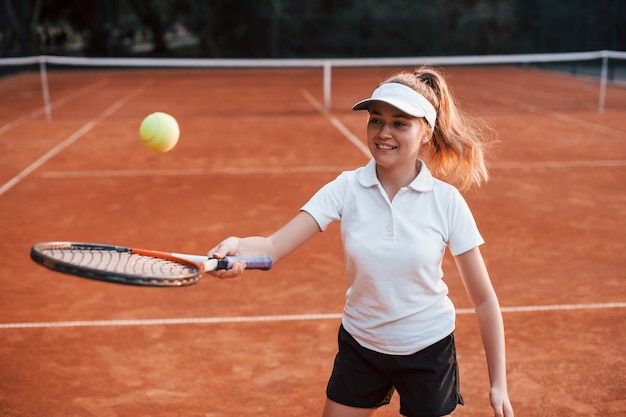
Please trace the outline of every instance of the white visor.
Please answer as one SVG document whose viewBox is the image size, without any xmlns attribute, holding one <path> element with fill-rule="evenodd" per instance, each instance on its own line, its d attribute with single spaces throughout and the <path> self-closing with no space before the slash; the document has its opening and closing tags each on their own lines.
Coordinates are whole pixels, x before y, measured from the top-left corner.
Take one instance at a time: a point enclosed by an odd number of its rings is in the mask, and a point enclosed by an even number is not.
<svg viewBox="0 0 626 417">
<path fill-rule="evenodd" d="M 369 104 L 375 101 L 385 102 L 397 108 L 403 112 L 411 116 L 425 118 L 433 130 L 437 114 L 435 109 L 431 103 L 423 96 L 408 86 L 398 83 L 384 83 L 374 91 L 371 98 L 360 101 L 353 106 L 351 110 L 365 110 L 369 108 Z"/>
</svg>

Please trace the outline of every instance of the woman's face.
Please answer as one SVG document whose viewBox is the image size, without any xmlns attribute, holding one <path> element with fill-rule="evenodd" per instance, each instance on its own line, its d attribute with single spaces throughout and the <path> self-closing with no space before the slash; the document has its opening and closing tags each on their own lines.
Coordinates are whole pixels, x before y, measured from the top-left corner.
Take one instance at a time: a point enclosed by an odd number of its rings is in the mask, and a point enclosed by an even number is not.
<svg viewBox="0 0 626 417">
<path fill-rule="evenodd" d="M 385 168 L 394 168 L 406 165 L 414 169 L 416 160 L 424 138 L 428 135 L 423 119 L 411 116 L 384 102 L 373 102 L 369 108 L 369 118 L 367 130 L 368 147 L 378 165 Z"/>
</svg>

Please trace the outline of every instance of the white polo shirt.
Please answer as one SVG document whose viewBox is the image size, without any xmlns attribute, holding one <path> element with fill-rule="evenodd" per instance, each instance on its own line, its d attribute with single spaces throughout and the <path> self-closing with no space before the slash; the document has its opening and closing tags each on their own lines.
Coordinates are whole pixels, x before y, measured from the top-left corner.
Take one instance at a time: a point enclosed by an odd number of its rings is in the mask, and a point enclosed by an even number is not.
<svg viewBox="0 0 626 417">
<path fill-rule="evenodd" d="M 319 190 L 301 209 L 313 217 L 323 232 L 333 221 L 341 220 L 341 234 L 345 253 L 346 275 L 350 282 L 342 319 L 343 326 L 362 346 L 385 354 L 408 355 L 427 347 L 449 335 L 455 328 L 455 309 L 448 295 L 448 288 L 443 280 L 442 261 L 446 246 L 456 256 L 484 243 L 468 206 L 456 188 L 433 177 L 423 162 L 419 175 L 390 201 L 376 176 L 374 159 L 364 167 L 343 173 Z"/>
</svg>

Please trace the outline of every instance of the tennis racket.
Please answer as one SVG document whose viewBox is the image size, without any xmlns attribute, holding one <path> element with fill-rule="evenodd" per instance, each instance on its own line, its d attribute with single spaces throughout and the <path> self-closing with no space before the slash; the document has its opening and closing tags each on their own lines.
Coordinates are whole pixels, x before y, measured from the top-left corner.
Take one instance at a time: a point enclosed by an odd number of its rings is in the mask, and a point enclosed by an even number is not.
<svg viewBox="0 0 626 417">
<path fill-rule="evenodd" d="M 273 265 L 273 260 L 269 255 L 249 256 L 228 256 L 220 259 L 203 256 L 164 252 L 101 244 L 74 242 L 42 242 L 34 245 L 31 249 L 30 256 L 34 262 L 55 271 L 87 278 L 117 283 L 145 286 L 158 286 L 162 287 L 190 285 L 196 283 L 202 276 L 204 272 L 232 268 L 234 263 L 245 261 L 247 269 L 269 270 Z"/>
</svg>

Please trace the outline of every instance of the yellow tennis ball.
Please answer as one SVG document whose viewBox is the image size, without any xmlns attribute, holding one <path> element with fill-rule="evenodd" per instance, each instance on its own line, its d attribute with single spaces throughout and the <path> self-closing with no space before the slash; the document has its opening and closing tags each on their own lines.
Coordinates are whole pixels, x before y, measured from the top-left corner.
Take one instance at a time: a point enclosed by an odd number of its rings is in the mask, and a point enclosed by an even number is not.
<svg viewBox="0 0 626 417">
<path fill-rule="evenodd" d="M 177 144 L 180 133 L 179 126 L 175 118 L 168 114 L 160 112 L 156 112 L 147 116 L 142 122 L 140 128 L 140 137 L 142 142 L 145 147 L 155 152 L 164 153 L 169 151 Z"/>
</svg>

